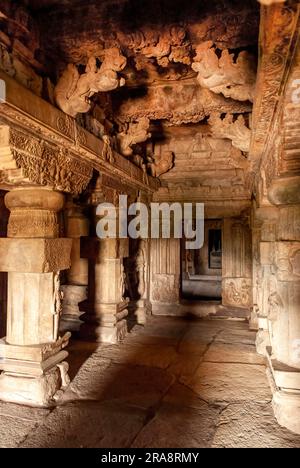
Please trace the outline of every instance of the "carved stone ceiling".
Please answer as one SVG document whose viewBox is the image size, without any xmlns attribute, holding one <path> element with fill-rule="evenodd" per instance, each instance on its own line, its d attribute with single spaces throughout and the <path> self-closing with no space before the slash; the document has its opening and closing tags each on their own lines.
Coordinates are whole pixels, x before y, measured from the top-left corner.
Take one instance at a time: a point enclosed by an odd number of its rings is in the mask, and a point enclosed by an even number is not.
<svg viewBox="0 0 300 468">
<path fill-rule="evenodd" d="M 161 177 L 164 186 L 206 187 L 210 180 L 213 187 L 220 191 L 222 187 L 233 188 L 232 197 L 248 193 L 244 183 L 244 174 L 247 169 L 247 153 L 250 143 L 251 114 L 255 87 L 257 59 L 259 19 L 259 3 L 255 0 L 246 1 L 240 0 L 89 0 L 85 1 L 53 0 L 25 0 L 27 6 L 40 27 L 41 45 L 40 55 L 47 72 L 55 83 L 68 64 L 73 63 L 82 74 L 90 58 L 95 57 L 101 64 L 105 56 L 105 50 L 118 47 L 127 61 L 127 66 L 117 74 L 125 79 L 125 86 L 111 92 L 110 111 L 114 118 L 114 124 L 127 140 L 128 125 L 136 125 L 142 136 L 138 142 L 152 134 L 151 143 L 147 145 L 148 151 L 158 158 L 163 152 L 175 154 L 174 166 L 171 171 Z M 123 143 L 125 153 L 131 154 L 132 150 Z M 151 127 L 147 130 L 147 121 Z"/>
</svg>

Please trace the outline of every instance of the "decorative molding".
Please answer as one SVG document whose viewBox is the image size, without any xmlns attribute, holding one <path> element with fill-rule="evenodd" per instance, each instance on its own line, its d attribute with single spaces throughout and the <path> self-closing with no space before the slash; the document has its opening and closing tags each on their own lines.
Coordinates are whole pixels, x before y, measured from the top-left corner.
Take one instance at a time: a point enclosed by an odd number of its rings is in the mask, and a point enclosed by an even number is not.
<svg viewBox="0 0 300 468">
<path fill-rule="evenodd" d="M 25 179 L 39 185 L 46 186 L 46 185 L 58 190 L 76 195 L 81 193 L 87 186 L 92 177 L 92 167 L 82 161 L 77 160 L 75 155 L 63 148 L 58 148 L 42 140 L 38 139 L 33 136 L 6 126 L 0 126 L 0 150 L 1 154 L 0 163 L 0 169 L 3 171 L 8 171 L 7 178 L 9 182 L 9 171 L 12 169 L 21 169 Z"/>
<path fill-rule="evenodd" d="M 129 187 L 137 188 L 151 193 L 156 191 L 160 185 L 159 181 L 150 176 L 146 178 L 143 170 L 116 152 L 107 151 L 107 142 L 98 138 L 79 126 L 75 120 L 26 89 L 0 70 L 0 79 L 4 79 L 6 86 L 6 101 L 0 104 L 1 114 L 0 125 L 9 127 L 11 125 L 28 140 L 27 148 L 37 152 L 33 163 L 40 165 L 37 146 L 41 146 L 52 154 L 48 156 L 51 160 L 53 155 L 58 165 L 62 164 L 73 173 L 79 173 L 79 178 L 77 182 L 69 182 L 70 175 L 66 173 L 61 169 L 52 174 L 42 174 L 42 183 L 49 183 L 55 187 L 61 187 L 66 191 L 73 191 L 77 193 L 84 186 L 87 173 L 91 173 L 93 169 L 97 171 L 122 181 Z M 10 142 L 6 148 L 5 145 L 0 152 L 1 163 L 5 162 L 6 170 L 10 159 L 11 166 L 10 179 L 13 183 L 21 182 L 23 175 L 18 171 L 14 155 L 18 160 L 19 166 L 31 166 L 33 157 L 26 152 L 22 151 L 22 147 L 10 148 Z M 40 169 L 31 167 L 29 174 L 37 183 L 41 183 Z M 0 169 L 0 180 L 4 185 L 7 178 Z M 84 168 L 82 181 L 80 174 L 82 166 Z M 16 151 L 15 155 L 11 152 L 12 148 Z"/>
<path fill-rule="evenodd" d="M 294 4 L 278 4 L 271 7 L 262 6 L 261 11 L 260 42 L 262 53 L 260 59 L 252 120 L 252 137 L 249 158 L 251 165 L 251 169 L 248 175 L 248 185 L 251 187 L 258 175 L 261 162 L 261 157 L 263 154 L 274 157 L 274 139 L 278 132 L 276 125 L 278 125 L 279 113 L 286 84 L 290 71 L 292 60 L 299 34 L 299 20 L 300 6 L 298 2 Z M 274 160 L 269 158 L 270 166 L 274 168 Z"/>
</svg>

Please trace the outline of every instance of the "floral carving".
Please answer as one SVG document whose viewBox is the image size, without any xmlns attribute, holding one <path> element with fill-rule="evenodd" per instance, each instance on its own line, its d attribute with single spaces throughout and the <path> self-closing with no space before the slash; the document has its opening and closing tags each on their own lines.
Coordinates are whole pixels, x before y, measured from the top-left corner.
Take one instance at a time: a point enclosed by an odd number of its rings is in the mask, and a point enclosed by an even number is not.
<svg viewBox="0 0 300 468">
<path fill-rule="evenodd" d="M 24 176 L 32 182 L 42 185 L 49 185 L 59 190 L 75 194 L 81 193 L 87 186 L 92 176 L 92 169 L 90 165 L 78 160 L 67 150 L 63 148 L 58 149 L 49 144 L 31 136 L 28 136 L 18 131 L 14 131 L 10 130 L 9 139 L 9 151 L 13 158 L 9 163 L 8 169 L 12 169 L 15 166 L 22 170 Z"/>
</svg>

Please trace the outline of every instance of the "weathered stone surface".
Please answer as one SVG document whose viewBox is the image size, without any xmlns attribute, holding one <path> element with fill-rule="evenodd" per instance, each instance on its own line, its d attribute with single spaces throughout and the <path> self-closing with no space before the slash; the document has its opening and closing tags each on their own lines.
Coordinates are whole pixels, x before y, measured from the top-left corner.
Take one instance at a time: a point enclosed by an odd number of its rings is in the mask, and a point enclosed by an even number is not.
<svg viewBox="0 0 300 468">
<path fill-rule="evenodd" d="M 134 448 L 145 448 L 149 447 L 156 448 L 182 448 L 186 447 L 203 448 L 208 448 L 215 431 L 219 413 L 217 409 L 203 403 L 201 408 L 192 408 L 173 406 L 169 404 L 163 404 L 160 409 L 154 416 L 154 417 L 140 433 L 132 445 Z"/>
<path fill-rule="evenodd" d="M 106 357 L 117 363 L 144 366 L 165 369 L 172 365 L 176 360 L 177 362 L 178 355 L 174 347 L 170 346 L 157 345 L 155 346 L 150 346 L 134 344 L 127 345 L 122 343 L 118 349 L 112 347 L 102 348 L 101 351 L 101 356 Z"/>
<path fill-rule="evenodd" d="M 242 404 L 231 404 L 222 412 L 216 433 L 213 440 L 212 447 L 217 448 L 289 448 L 299 447 L 300 441 L 300 437 L 283 428 L 279 427 L 274 416 L 271 404 L 251 402 L 245 402 Z"/>
<path fill-rule="evenodd" d="M 46 273 L 69 269 L 70 265 L 70 256 L 72 244 L 72 239 L 12 239 L 4 238 L 0 240 L 0 271 L 9 272 L 38 273 Z"/>
<path fill-rule="evenodd" d="M 205 362 L 228 363 L 236 363 L 247 364 L 262 365 L 262 366 L 266 364 L 266 359 L 262 356 L 258 355 L 254 346 L 247 345 L 233 344 L 213 343 L 205 355 L 204 360 Z"/>
<path fill-rule="evenodd" d="M 0 402 L 0 448 L 14 448 L 22 442 L 26 437 L 26 436 L 46 419 L 50 412 L 49 410 L 44 409 L 32 408 L 8 403 Z"/>
<path fill-rule="evenodd" d="M 298 447 L 299 437 L 279 427 L 272 412 L 270 391 L 265 374 L 265 366 L 257 364 L 253 354 L 253 346 L 237 344 L 226 344 L 213 341 L 213 337 L 223 332 L 244 332 L 244 336 L 251 335 L 245 324 L 221 320 L 198 320 L 188 321 L 184 319 L 151 318 L 149 322 L 149 335 L 170 336 L 170 329 L 175 330 L 173 345 L 175 350 L 180 329 L 184 337 L 192 331 L 202 339 L 210 331 L 211 343 L 206 343 L 207 350 L 205 356 L 180 353 L 168 368 L 162 369 L 152 367 L 154 363 L 144 354 L 146 349 L 158 359 L 158 350 L 162 350 L 162 344 L 147 344 L 147 328 L 137 327 L 134 331 L 135 337 L 139 336 L 141 344 L 128 344 L 132 341 L 128 337 L 123 346 L 96 345 L 92 343 L 73 342 L 70 348 L 71 375 L 76 374 L 72 384 L 51 412 L 4 403 L 0 403 L 0 421 L 4 430 L 1 442 L 3 447 L 83 447 L 108 448 L 145 447 L 149 448 L 164 447 L 177 448 L 196 447 Z M 144 348 L 142 355 L 143 364 L 137 366 L 125 360 L 134 358 L 134 353 Z M 242 361 L 229 365 L 226 360 L 234 360 L 239 355 Z M 201 361 L 217 357 L 219 363 Z M 123 356 L 122 348 L 127 351 Z"/>
<path fill-rule="evenodd" d="M 228 402 L 249 401 L 253 400 L 264 402 L 268 402 L 272 399 L 271 392 L 268 386 L 265 368 L 261 366 L 245 364 L 232 364 L 222 363 L 218 364 L 212 363 L 202 363 L 195 374 L 192 378 L 185 378 L 181 379 L 186 385 L 194 391 L 202 398 L 213 402 L 224 401 Z"/>
<path fill-rule="evenodd" d="M 216 338 L 216 342 L 223 343 L 232 344 L 251 345 L 255 345 L 256 334 L 255 332 L 251 332 L 248 330 L 223 330 Z"/>
<path fill-rule="evenodd" d="M 20 447 L 25 448 L 108 448 L 106 447 L 114 448 L 129 447 L 131 443 L 144 424 L 146 419 L 146 413 L 134 407 L 125 406 L 121 404 L 111 405 L 92 402 L 82 402 L 74 404 L 69 404 L 65 406 L 57 408 L 47 419 L 44 424 L 40 426 L 39 430 L 29 435 L 23 444 L 22 442 Z"/>
</svg>

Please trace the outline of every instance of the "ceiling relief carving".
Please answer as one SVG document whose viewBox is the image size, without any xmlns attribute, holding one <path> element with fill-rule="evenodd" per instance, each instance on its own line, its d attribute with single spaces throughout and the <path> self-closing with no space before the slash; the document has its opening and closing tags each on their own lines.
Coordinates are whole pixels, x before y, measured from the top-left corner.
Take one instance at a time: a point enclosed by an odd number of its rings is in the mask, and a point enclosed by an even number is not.
<svg viewBox="0 0 300 468">
<path fill-rule="evenodd" d="M 193 59 L 192 69 L 198 73 L 197 80 L 202 87 L 210 90 L 217 94 L 222 94 L 227 98 L 231 98 L 240 101 L 249 101 L 253 102 L 254 96 L 256 77 L 256 58 L 246 51 L 238 53 L 236 59 L 233 53 L 232 54 L 226 49 L 221 52 L 220 58 L 218 57 L 216 48 L 211 40 L 200 45 L 196 49 L 197 56 Z"/>
<path fill-rule="evenodd" d="M 251 136 L 251 131 L 246 125 L 245 119 L 243 115 L 239 115 L 235 121 L 233 115 L 228 114 L 222 119 L 220 114 L 211 114 L 208 122 L 211 128 L 211 131 L 214 136 L 218 138 L 227 138 L 231 140 L 234 147 L 240 150 L 245 153 L 249 153 L 250 148 Z"/>
<path fill-rule="evenodd" d="M 119 78 L 117 73 L 123 70 L 126 65 L 126 59 L 117 47 L 105 50 L 104 59 L 99 69 L 96 58 L 92 57 L 89 59 L 84 73 L 80 75 L 77 67 L 73 64 L 69 64 L 59 80 L 54 92 L 55 100 L 59 108 L 72 117 L 76 117 L 78 113 L 87 113 L 91 108 L 90 98 L 95 94 L 99 92 L 107 92 L 115 89 L 120 86 L 124 86 L 125 82 L 124 78 Z"/>
<path fill-rule="evenodd" d="M 133 151 L 132 146 L 139 144 L 137 143 L 142 143 L 146 141 L 151 137 L 151 133 L 149 133 L 150 124 L 150 120 L 146 117 L 142 117 L 137 123 L 131 123 L 126 126 L 126 130 L 120 133 L 118 133 L 117 137 L 119 145 L 119 150 L 121 154 L 127 157 L 133 155 Z"/>
<path fill-rule="evenodd" d="M 256 85 L 259 14 L 260 7 L 257 1 L 241 2 L 210 0 L 184 2 L 177 0 L 147 0 L 139 2 L 133 0 L 103 1 L 88 0 L 83 4 L 81 0 L 56 2 L 45 0 L 41 2 L 27 0 L 29 24 L 34 23 L 37 33 L 30 43 L 30 28 L 21 33 L 21 26 L 15 31 L 12 21 L 3 20 L 5 37 L 0 35 L 1 58 L 0 67 L 12 77 L 16 77 L 13 46 L 16 34 L 24 47 L 31 43 L 32 55 L 23 60 L 37 75 L 38 81 L 23 73 L 22 84 L 62 111 L 56 122 L 60 132 L 72 140 L 82 158 L 89 157 L 93 147 L 93 157 L 99 165 L 109 165 L 112 172 L 118 164 L 134 176 L 133 163 L 143 184 L 152 183 L 150 175 L 161 179 L 162 189 L 189 197 L 193 191 L 195 196 L 208 199 L 250 199 L 248 180 L 251 133 L 251 116 Z M 11 7 L 5 14 L 15 20 L 16 10 Z"/>
<path fill-rule="evenodd" d="M 174 153 L 171 151 L 162 151 L 162 152 L 158 154 L 154 154 L 150 159 L 149 166 L 151 170 L 151 175 L 154 177 L 159 177 L 164 174 L 168 172 L 173 168 L 174 164 Z"/>
</svg>

